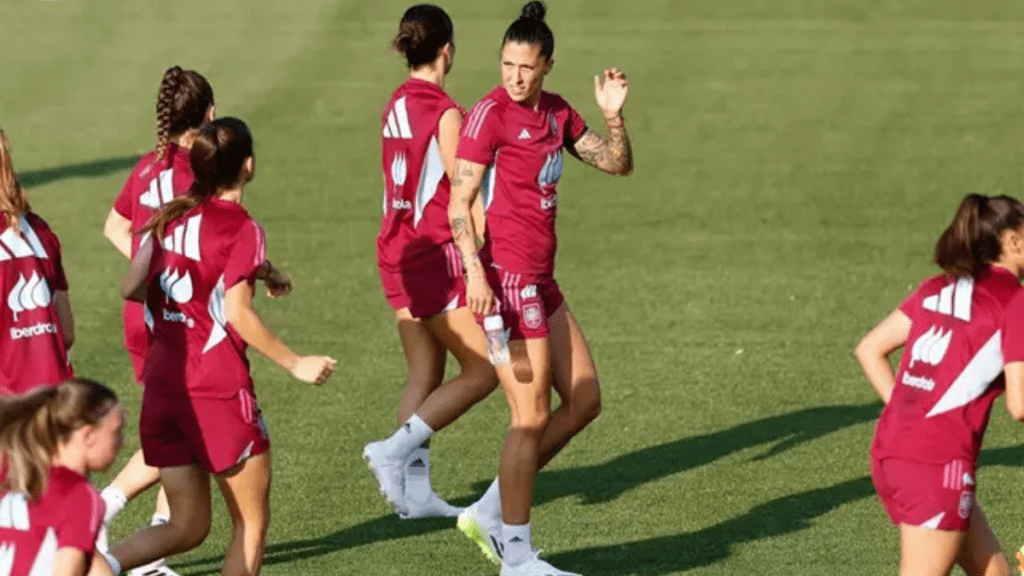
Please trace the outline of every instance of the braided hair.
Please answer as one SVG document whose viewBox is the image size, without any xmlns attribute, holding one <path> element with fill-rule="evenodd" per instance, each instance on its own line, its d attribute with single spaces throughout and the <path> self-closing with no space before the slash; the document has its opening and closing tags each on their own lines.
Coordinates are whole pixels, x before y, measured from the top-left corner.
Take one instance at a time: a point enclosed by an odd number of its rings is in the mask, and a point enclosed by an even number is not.
<svg viewBox="0 0 1024 576">
<path fill-rule="evenodd" d="M 160 85 L 156 107 L 157 123 L 157 145 L 155 150 L 157 163 L 163 159 L 171 139 L 191 129 L 197 129 L 204 123 L 207 111 L 214 103 L 213 91 L 207 80 L 200 74 L 192 70 L 185 70 L 178 66 L 174 66 L 166 70 Z"/>
</svg>

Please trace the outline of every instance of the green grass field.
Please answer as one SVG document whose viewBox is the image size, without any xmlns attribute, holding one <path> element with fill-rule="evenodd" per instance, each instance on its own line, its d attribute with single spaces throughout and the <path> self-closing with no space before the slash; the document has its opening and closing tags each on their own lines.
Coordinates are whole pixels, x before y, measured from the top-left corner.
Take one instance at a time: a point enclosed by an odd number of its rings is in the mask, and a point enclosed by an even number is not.
<svg viewBox="0 0 1024 576">
<path fill-rule="evenodd" d="M 596 351 L 604 392 L 604 414 L 539 476 L 534 540 L 557 566 L 592 576 L 706 574 L 812 575 L 892 574 L 897 571 L 898 543 L 868 480 L 867 448 L 880 405 L 851 355 L 855 341 L 927 274 L 933 241 L 965 191 L 1023 195 L 1020 161 L 1024 82 L 1024 5 L 998 0 L 690 0 L 549 0 L 549 21 L 557 36 L 556 67 L 547 84 L 599 123 L 590 77 L 605 66 L 620 65 L 631 78 L 627 118 L 636 156 L 636 174 L 619 180 L 569 162 L 561 186 L 559 280 Z M 135 415 L 140 396 L 121 345 L 118 282 L 127 265 L 101 235 L 102 222 L 135 157 L 152 146 L 156 89 L 164 69 L 174 63 L 202 71 L 215 87 L 219 113 L 248 120 L 257 140 L 259 170 L 245 203 L 268 230 L 270 254 L 296 281 L 289 300 L 257 304 L 271 324 L 300 351 L 335 355 L 339 374 L 322 390 L 299 383 L 261 358 L 254 361 L 258 392 L 275 441 L 273 512 L 266 575 L 491 575 L 497 572 L 447 521 L 399 521 L 388 509 L 360 458 L 362 444 L 390 432 L 404 371 L 398 340 L 376 277 L 374 243 L 380 208 L 379 112 L 405 68 L 386 47 L 409 0 L 200 1 L 23 0 L 4 2 L 0 40 L 0 123 L 15 144 L 14 157 L 35 206 L 62 237 L 79 332 L 74 358 L 77 372 L 113 383 Z M 434 481 L 439 493 L 462 504 L 472 501 L 495 473 L 508 410 L 499 393 L 439 435 L 434 444 Z M 519 13 L 520 1 L 445 1 L 457 27 L 458 55 L 448 90 L 469 106 L 498 81 L 497 50 L 505 26 Z M 1021 498 L 1022 433 L 999 403 L 982 457 L 979 496 L 1005 549 L 1024 543 Z M 204 546 L 171 562 L 185 574 L 216 574 L 229 531 L 223 507 L 216 509 L 213 532 Z M 152 493 L 126 509 L 113 530 L 122 535 L 149 519 Z M 124 459 L 139 445 L 133 423 Z"/>
</svg>

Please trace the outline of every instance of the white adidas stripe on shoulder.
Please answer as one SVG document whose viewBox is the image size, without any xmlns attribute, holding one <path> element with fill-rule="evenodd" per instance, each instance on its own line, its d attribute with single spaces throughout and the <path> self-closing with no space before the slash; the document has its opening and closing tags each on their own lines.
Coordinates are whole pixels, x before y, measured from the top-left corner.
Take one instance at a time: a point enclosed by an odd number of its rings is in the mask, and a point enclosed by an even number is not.
<svg viewBox="0 0 1024 576">
<path fill-rule="evenodd" d="M 465 134 L 468 138 L 477 139 L 487 115 L 497 103 L 495 100 L 485 100 L 476 105 L 470 115 L 469 119 L 466 123 L 467 128 Z"/>
</svg>

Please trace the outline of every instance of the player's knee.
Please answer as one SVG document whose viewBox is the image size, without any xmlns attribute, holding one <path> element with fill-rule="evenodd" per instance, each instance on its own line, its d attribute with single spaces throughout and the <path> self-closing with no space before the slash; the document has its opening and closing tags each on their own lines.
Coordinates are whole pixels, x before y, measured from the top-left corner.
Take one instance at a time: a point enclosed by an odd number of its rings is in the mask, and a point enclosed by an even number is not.
<svg viewBox="0 0 1024 576">
<path fill-rule="evenodd" d="M 550 420 L 550 410 L 546 410 L 540 408 L 530 411 L 524 411 L 516 414 L 513 419 L 512 426 L 513 429 L 527 434 L 542 435 L 546 428 Z"/>
<path fill-rule="evenodd" d="M 173 516 L 167 524 L 174 530 L 173 537 L 178 553 L 196 548 L 203 543 L 209 534 L 211 526 L 209 518 L 204 523 L 200 517 L 191 522 L 185 520 L 176 522 Z"/>
<path fill-rule="evenodd" d="M 587 382 L 581 389 L 593 392 L 576 395 L 572 400 L 572 411 L 581 426 L 585 426 L 597 418 L 601 413 L 602 406 L 598 383 L 595 377 L 591 382 Z"/>
</svg>

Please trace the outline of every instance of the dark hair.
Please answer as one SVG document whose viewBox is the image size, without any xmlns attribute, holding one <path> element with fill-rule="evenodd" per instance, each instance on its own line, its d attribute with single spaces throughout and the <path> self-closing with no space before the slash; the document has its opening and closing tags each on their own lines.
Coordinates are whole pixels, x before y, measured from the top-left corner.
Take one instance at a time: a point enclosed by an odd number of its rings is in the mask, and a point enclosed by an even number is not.
<svg viewBox="0 0 1024 576">
<path fill-rule="evenodd" d="M 991 197 L 972 193 L 963 198 L 952 221 L 939 238 L 935 247 L 935 263 L 952 276 L 975 276 L 989 263 L 998 260 L 1002 252 L 1000 237 L 1005 230 L 1018 230 L 1024 223 L 1024 205 L 1014 198 L 1003 195 Z"/>
<path fill-rule="evenodd" d="M 13 163 L 11 158 L 9 142 L 4 132 L 0 129 L 0 212 L 6 220 L 8 226 L 16 233 L 20 233 L 20 217 L 31 209 L 25 192 L 13 169 Z"/>
<path fill-rule="evenodd" d="M 216 119 L 201 127 L 190 152 L 191 165 L 195 180 L 186 195 L 176 198 L 162 207 L 143 228 L 140 233 L 152 231 L 158 240 L 163 241 L 166 225 L 206 200 L 215 197 L 220 190 L 242 183 L 242 168 L 247 158 L 253 156 L 253 140 L 250 130 L 242 120 L 230 117 Z"/>
<path fill-rule="evenodd" d="M 177 65 L 166 70 L 160 85 L 156 107 L 157 119 L 157 143 L 156 152 L 158 161 L 163 159 L 171 137 L 201 126 L 205 119 L 207 111 L 214 102 L 213 90 L 207 80 L 200 74 L 192 70 L 184 70 Z"/>
<path fill-rule="evenodd" d="M 399 31 L 392 43 L 395 50 L 404 55 L 410 68 L 414 68 L 432 62 L 437 58 L 439 50 L 445 45 L 453 41 L 454 30 L 452 21 L 446 12 L 440 7 L 430 4 L 418 4 L 407 9 L 400 22 Z"/>
<path fill-rule="evenodd" d="M 546 13 L 546 9 L 544 3 L 538 0 L 532 0 L 524 5 L 520 17 L 509 26 L 505 33 L 502 45 L 512 42 L 540 45 L 540 55 L 550 59 L 553 55 L 555 42 L 553 33 L 544 20 Z"/>
<path fill-rule="evenodd" d="M 95 381 L 79 378 L 54 387 L 41 387 L 22 395 L 0 398 L 0 450 L 6 475 L 0 490 L 25 492 L 32 501 L 38 501 L 44 493 L 52 462 L 60 444 L 68 439 L 79 428 L 100 423 L 118 403 L 117 395 L 109 388 Z"/>
</svg>

